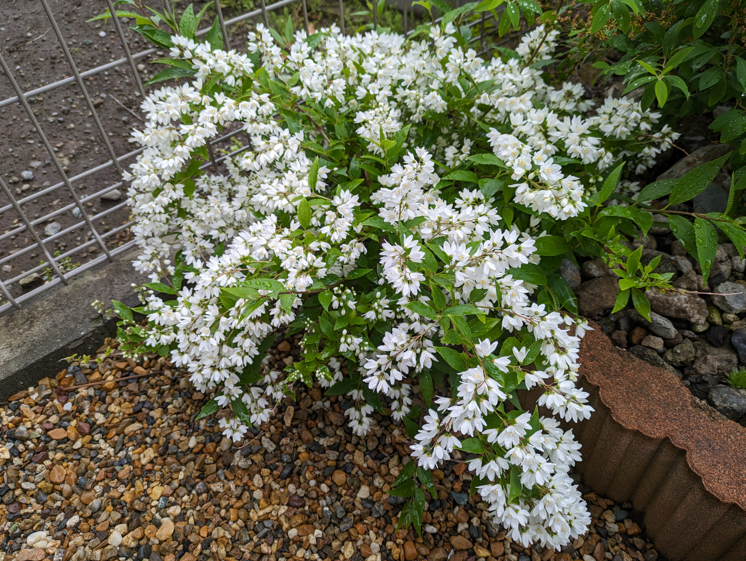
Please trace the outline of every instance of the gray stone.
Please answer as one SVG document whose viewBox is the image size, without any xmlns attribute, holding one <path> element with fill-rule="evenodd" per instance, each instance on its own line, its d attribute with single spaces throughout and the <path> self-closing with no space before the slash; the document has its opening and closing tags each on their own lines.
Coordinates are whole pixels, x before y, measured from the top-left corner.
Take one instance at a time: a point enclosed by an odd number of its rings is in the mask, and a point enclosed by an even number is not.
<svg viewBox="0 0 746 561">
<path fill-rule="evenodd" d="M 79 208 L 78 207 L 74 207 L 72 211 L 72 216 L 76 219 L 80 219 L 82 216 L 82 214 Z"/>
<path fill-rule="evenodd" d="M 567 259 L 563 259 L 559 271 L 561 275 L 567 282 L 570 287 L 574 288 L 580 285 L 581 283 L 580 269 L 571 261 Z"/>
<path fill-rule="evenodd" d="M 733 149 L 728 144 L 712 144 L 701 147 L 694 151 L 688 156 L 678 161 L 670 168 L 657 177 L 657 180 L 672 179 L 683 177 L 687 173 L 700 165 L 716 159 L 724 155 Z"/>
<path fill-rule="evenodd" d="M 21 171 L 21 176 L 23 180 L 25 180 L 29 181 L 34 179 L 34 175 L 32 171 L 25 170 L 27 171 Z"/>
<path fill-rule="evenodd" d="M 731 339 L 731 344 L 736 351 L 738 355 L 739 359 L 742 364 L 746 364 L 746 329 L 738 329 L 732 334 Z"/>
<path fill-rule="evenodd" d="M 693 202 L 693 209 L 695 213 L 702 213 L 704 214 L 712 212 L 722 213 L 726 211 L 728 200 L 728 195 L 720 185 L 716 183 L 710 183 L 708 187 L 701 193 L 694 197 Z"/>
<path fill-rule="evenodd" d="M 29 432 L 27 428 L 22 424 L 20 424 L 15 430 L 14 435 L 15 439 L 20 440 L 25 440 L 29 438 Z"/>
<path fill-rule="evenodd" d="M 43 162 L 36 160 L 32 161 L 31 161 L 29 165 L 34 169 L 36 169 L 42 166 L 43 164 Z"/>
<path fill-rule="evenodd" d="M 671 321 L 657 313 L 652 311 L 650 313 L 650 317 L 651 321 L 646 320 L 638 311 L 633 309 L 629 311 L 630 317 L 637 323 L 642 325 L 655 334 L 664 339 L 672 339 L 676 336 L 677 332 Z"/>
<path fill-rule="evenodd" d="M 709 278 L 708 282 L 711 286 L 715 287 L 727 281 L 731 274 L 732 270 L 732 264 L 730 259 L 726 256 L 724 260 L 720 260 L 716 259 L 713 263 L 709 274 Z"/>
<path fill-rule="evenodd" d="M 651 308 L 657 313 L 669 317 L 686 320 L 696 324 L 704 323 L 707 317 L 707 304 L 702 298 L 694 294 L 675 292 L 662 292 L 656 289 L 652 289 L 645 292 L 651 304 Z"/>
<path fill-rule="evenodd" d="M 710 389 L 708 396 L 708 402 L 727 418 L 736 421 L 740 419 L 746 415 L 746 391 L 727 386 L 715 386 Z"/>
<path fill-rule="evenodd" d="M 738 314 L 746 312 L 746 289 L 743 285 L 732 282 L 723 282 L 713 290 L 719 295 L 713 295 L 712 300 L 715 305 L 723 311 L 729 313 Z"/>
<path fill-rule="evenodd" d="M 19 284 L 23 290 L 28 290 L 37 286 L 43 284 L 43 280 L 41 276 L 37 273 L 33 273 L 19 280 Z"/>
<path fill-rule="evenodd" d="M 590 279 L 599 278 L 608 274 L 608 267 L 602 259 L 597 258 L 592 260 L 584 262 L 582 265 L 583 276 Z"/>
<path fill-rule="evenodd" d="M 706 359 L 709 365 L 714 368 L 714 373 L 720 376 L 725 376 L 738 366 L 738 354 L 727 346 L 719 347 L 714 347 L 702 340 L 693 343 L 696 351 L 696 360 L 693 369 L 700 360 Z"/>
<path fill-rule="evenodd" d="M 732 270 L 736 272 L 743 273 L 746 271 L 746 259 L 742 259 L 738 256 L 731 257 Z"/>
<path fill-rule="evenodd" d="M 696 355 L 694 346 L 689 339 L 685 339 L 683 342 L 666 351 L 664 358 L 668 363 L 678 368 L 681 368 L 690 364 L 694 361 Z"/>
<path fill-rule="evenodd" d="M 114 189 L 100 196 L 100 200 L 113 201 L 119 201 L 122 197 L 122 193 L 118 189 Z"/>
<path fill-rule="evenodd" d="M 634 356 L 654 366 L 668 371 L 680 378 L 681 378 L 681 373 L 676 370 L 676 369 L 661 358 L 657 352 L 649 348 L 639 345 L 635 345 L 628 350 Z"/>
<path fill-rule="evenodd" d="M 642 340 L 641 344 L 646 347 L 650 348 L 656 351 L 660 351 L 664 349 L 664 344 L 663 340 L 659 337 L 652 335 L 648 335 Z"/>
<path fill-rule="evenodd" d="M 60 224 L 56 222 L 51 222 L 45 227 L 44 234 L 49 237 L 49 236 L 53 236 L 61 231 L 61 229 L 62 229 Z"/>
<path fill-rule="evenodd" d="M 659 251 L 651 250 L 644 251 L 640 261 L 642 265 L 647 265 L 656 258 L 660 256 L 660 260 L 653 272 L 659 274 L 672 273 L 674 279 L 679 272 L 678 268 L 670 256 Z"/>
<path fill-rule="evenodd" d="M 609 276 L 593 279 L 585 282 L 575 289 L 576 296 L 578 297 L 578 307 L 581 315 L 592 318 L 597 318 L 613 308 L 615 303 L 619 288 L 617 279 Z"/>
</svg>

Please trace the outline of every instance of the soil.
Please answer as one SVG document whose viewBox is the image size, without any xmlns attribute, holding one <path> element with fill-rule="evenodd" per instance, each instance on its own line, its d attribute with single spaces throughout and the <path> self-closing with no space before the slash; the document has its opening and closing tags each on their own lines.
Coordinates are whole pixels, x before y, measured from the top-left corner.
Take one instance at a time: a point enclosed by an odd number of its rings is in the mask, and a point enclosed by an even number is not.
<svg viewBox="0 0 746 561">
<path fill-rule="evenodd" d="M 0 173 L 29 218 L 35 220 L 73 204 L 74 200 L 64 185 L 53 192 L 30 199 L 35 194 L 62 181 L 41 139 L 20 103 L 16 102 L 0 108 L 0 121 L 6 125 L 0 129 L 0 153 L 5 157 Z M 27 92 L 73 75 L 40 1 L 4 0 L 0 8 L 0 49 L 22 90 Z M 69 178 L 109 161 L 110 157 L 79 87 L 75 82 L 29 99 L 30 105 Z M 66 40 L 80 73 L 126 56 L 112 20 L 86 21 L 106 10 L 105 0 L 49 0 L 49 4 Z M 139 148 L 129 139 L 131 130 L 140 126 L 139 107 L 142 101 L 129 64 L 125 62 L 111 70 L 86 78 L 85 84 L 116 155 L 121 156 Z M 52 255 L 63 254 L 93 239 L 82 217 L 74 217 L 72 208 L 35 226 L 39 238 L 46 239 L 45 228 L 56 221 L 60 231 L 76 225 L 80 227 L 46 245 Z M 122 198 L 116 201 L 97 198 L 85 203 L 86 212 L 101 235 L 127 223 L 130 212 L 124 203 L 126 187 L 121 187 Z M 6 282 L 40 265 L 45 259 L 39 247 L 34 248 L 0 265 L 0 279 Z M 84 198 L 120 181 L 119 173 L 113 165 L 73 183 L 78 195 Z M 312 0 L 307 3 L 310 24 L 317 28 L 339 20 L 338 0 Z M 0 236 L 22 226 L 23 222 L 4 193 L 0 193 L 0 217 Z M 0 241 L 0 260 L 34 244 L 31 234 L 25 231 Z M 281 29 L 290 18 L 296 27 L 302 23 L 302 3 L 298 3 L 270 13 L 270 24 Z M 94 245 L 77 252 L 61 263 L 62 268 L 70 270 L 98 256 L 101 250 Z M 223 12 L 226 19 L 255 8 L 250 0 L 223 0 Z M 148 65 L 149 61 L 168 54 L 160 51 L 153 56 L 136 60 L 143 83 L 163 68 L 158 65 Z M 152 46 L 128 28 L 132 19 L 122 19 L 123 27 L 133 54 Z M 254 22 L 243 22 L 230 28 L 233 48 L 242 48 L 247 29 Z M 360 18 L 349 15 L 364 8 L 360 0 L 348 0 L 347 28 L 352 31 L 360 25 Z M 383 25 L 401 26 L 401 15 L 388 5 L 379 20 Z M 111 250 L 132 239 L 128 228 L 105 240 Z M 4 78 L 0 80 L 0 101 L 16 96 L 10 81 Z M 15 297 L 22 293 L 22 288 L 16 282 L 8 288 Z M 203 22 L 212 22 L 215 16 L 214 8 L 209 8 Z M 146 0 L 146 4 L 161 10 L 160 0 Z M 195 13 L 207 2 L 196 0 L 194 4 Z M 23 172 L 33 172 L 33 179 L 23 179 Z M 177 3 L 177 11 L 183 10 L 188 2 Z M 122 163 L 125 169 L 133 162 L 133 158 Z M 54 278 L 47 268 L 45 281 Z M 146 92 L 163 85 L 145 87 Z"/>
</svg>

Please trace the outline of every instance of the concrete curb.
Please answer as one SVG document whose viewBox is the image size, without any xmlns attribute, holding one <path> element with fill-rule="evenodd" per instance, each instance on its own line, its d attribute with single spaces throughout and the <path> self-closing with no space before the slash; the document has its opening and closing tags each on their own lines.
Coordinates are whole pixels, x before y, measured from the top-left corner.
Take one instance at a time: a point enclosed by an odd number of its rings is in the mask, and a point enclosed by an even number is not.
<svg viewBox="0 0 746 561">
<path fill-rule="evenodd" d="M 62 285 L 22 309 L 0 318 L 0 401 L 6 400 L 9 396 L 34 384 L 46 376 L 54 376 L 67 365 L 62 359 L 73 354 L 92 354 L 101 346 L 105 337 L 112 336 L 116 331 L 116 320 L 105 321 L 90 304 L 96 300 L 106 303 L 117 299 L 128 305 L 137 305 L 137 298 L 131 285 L 149 282 L 146 277 L 136 272 L 131 264 L 139 250 L 135 249 L 121 255 L 112 262 L 73 278 L 67 286 Z"/>
</svg>

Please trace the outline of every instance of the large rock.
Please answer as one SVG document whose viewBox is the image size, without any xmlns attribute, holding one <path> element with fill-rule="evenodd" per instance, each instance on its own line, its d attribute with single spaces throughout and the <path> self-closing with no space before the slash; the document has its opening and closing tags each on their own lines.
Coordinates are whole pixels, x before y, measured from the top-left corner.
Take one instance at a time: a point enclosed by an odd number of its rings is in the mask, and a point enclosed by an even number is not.
<svg viewBox="0 0 746 561">
<path fill-rule="evenodd" d="M 707 317 L 707 306 L 706 301 L 694 294 L 675 292 L 662 292 L 656 289 L 652 289 L 645 292 L 651 304 L 651 308 L 657 313 L 665 316 L 679 319 L 683 319 L 695 324 L 699 324 L 704 323 Z"/>
<path fill-rule="evenodd" d="M 732 335 L 731 339 L 731 343 L 733 347 L 736 351 L 738 355 L 739 359 L 742 364 L 746 364 L 746 329 L 737 329 Z"/>
<path fill-rule="evenodd" d="M 694 346 L 689 339 L 685 339 L 684 341 L 665 352 L 664 359 L 669 363 L 675 367 L 681 368 L 690 364 L 694 361 L 696 355 Z"/>
<path fill-rule="evenodd" d="M 567 282 L 571 288 L 575 288 L 581 284 L 581 279 L 580 270 L 576 264 L 567 259 L 563 259 L 559 271 L 561 275 Z"/>
<path fill-rule="evenodd" d="M 732 282 L 723 282 L 713 290 L 719 295 L 713 295 L 712 300 L 715 305 L 723 311 L 728 313 L 737 314 L 746 312 L 746 289 L 743 285 Z"/>
<path fill-rule="evenodd" d="M 632 309 L 629 313 L 630 317 L 636 322 L 644 326 L 655 334 L 664 339 L 672 339 L 677 336 L 677 331 L 670 320 L 655 312 L 651 311 L 650 315 L 651 321 L 646 320 L 637 310 Z"/>
<path fill-rule="evenodd" d="M 701 193 L 694 197 L 693 202 L 693 212 L 705 214 L 712 212 L 722 213 L 726 211 L 728 200 L 728 195 L 724 189 L 718 183 L 710 183 L 708 187 Z"/>
<path fill-rule="evenodd" d="M 680 178 L 690 171 L 702 164 L 712 161 L 724 155 L 733 149 L 728 144 L 713 144 L 701 147 L 694 151 L 688 156 L 678 161 L 670 168 L 657 177 L 657 180 Z M 721 171 L 720 176 L 716 178 L 717 183 L 722 185 L 727 176 Z"/>
<path fill-rule="evenodd" d="M 661 358 L 657 352 L 649 348 L 639 345 L 635 345 L 629 349 L 629 352 L 638 358 L 652 365 L 653 366 L 667 370 L 681 379 L 681 373 L 676 370 L 676 369 Z"/>
<path fill-rule="evenodd" d="M 738 367 L 738 355 L 728 346 L 719 347 L 714 347 L 703 341 L 696 341 L 694 345 L 696 352 L 696 357 L 695 366 L 701 361 L 705 360 L 710 367 L 716 371 L 711 373 L 721 376 L 725 376 Z"/>
<path fill-rule="evenodd" d="M 578 307 L 581 315 L 592 318 L 597 318 L 613 308 L 619 291 L 618 280 L 612 277 L 605 276 L 600 278 L 590 280 L 583 283 L 578 287 L 574 291 L 578 299 Z"/>
<path fill-rule="evenodd" d="M 746 415 L 746 391 L 727 386 L 715 386 L 710 389 L 708 397 L 708 402 L 722 414 L 729 419 L 736 421 L 740 419 Z"/>
</svg>

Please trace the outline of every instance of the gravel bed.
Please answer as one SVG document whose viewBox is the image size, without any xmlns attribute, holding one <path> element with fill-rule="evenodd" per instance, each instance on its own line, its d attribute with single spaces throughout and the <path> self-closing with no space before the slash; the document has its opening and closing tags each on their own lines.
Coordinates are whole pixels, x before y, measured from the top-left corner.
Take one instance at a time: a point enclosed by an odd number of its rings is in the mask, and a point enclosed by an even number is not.
<svg viewBox="0 0 746 561">
<path fill-rule="evenodd" d="M 284 402 L 271 420 L 236 444 L 222 436 L 215 417 L 194 421 L 208 398 L 193 389 L 187 378 L 158 356 L 137 364 L 113 354 L 98 364 L 77 364 L 13 397 L 0 410 L 0 561 L 146 559 L 156 561 L 313 559 L 471 561 L 478 558 L 493 561 L 603 561 L 655 561 L 660 556 L 646 538 L 640 521 L 633 521 L 630 504 L 618 505 L 585 489 L 593 520 L 590 533 L 559 551 L 537 547 L 525 549 L 512 541 L 468 491 L 471 477 L 457 452 L 445 469 L 434 472 L 438 497 L 428 497 L 421 538 L 411 529 L 395 529 L 404 500 L 386 494 L 408 457 L 408 439 L 400 427 L 379 414 L 374 432 L 363 440 L 347 430 L 344 399 L 324 397 L 320 388 L 297 388 L 295 401 Z M 280 340 L 270 354 L 270 361 L 289 363 L 298 355 L 297 339 Z M 70 387 L 94 382 L 99 384 L 75 389 Z"/>
</svg>

